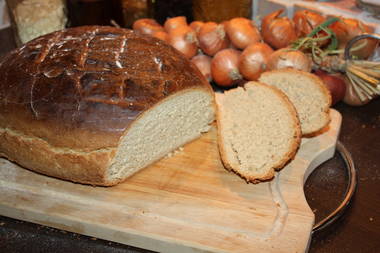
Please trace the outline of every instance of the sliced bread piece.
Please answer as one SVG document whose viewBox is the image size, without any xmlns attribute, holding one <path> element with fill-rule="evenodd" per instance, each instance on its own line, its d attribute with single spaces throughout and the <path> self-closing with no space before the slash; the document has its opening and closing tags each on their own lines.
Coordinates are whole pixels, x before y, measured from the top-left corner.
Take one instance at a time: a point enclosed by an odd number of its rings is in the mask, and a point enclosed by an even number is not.
<svg viewBox="0 0 380 253">
<path fill-rule="evenodd" d="M 218 137 L 218 144 L 221 157 L 226 168 L 232 170 L 249 182 L 257 183 L 257 182 L 273 178 L 275 169 L 281 169 L 295 154 L 300 143 L 301 135 L 300 125 L 295 108 L 283 92 L 271 86 L 255 82 L 248 82 L 242 87 L 227 91 L 224 94 L 216 93 L 217 111 Z"/>
<path fill-rule="evenodd" d="M 291 69 L 283 69 L 266 72 L 260 76 L 259 81 L 278 88 L 286 94 L 294 105 L 297 111 L 301 124 L 302 134 L 305 136 L 309 136 L 318 132 L 326 126 L 327 126 L 330 121 L 329 113 L 329 109 L 331 105 L 331 96 L 329 91 L 325 86 L 320 78 L 313 74 Z"/>
</svg>

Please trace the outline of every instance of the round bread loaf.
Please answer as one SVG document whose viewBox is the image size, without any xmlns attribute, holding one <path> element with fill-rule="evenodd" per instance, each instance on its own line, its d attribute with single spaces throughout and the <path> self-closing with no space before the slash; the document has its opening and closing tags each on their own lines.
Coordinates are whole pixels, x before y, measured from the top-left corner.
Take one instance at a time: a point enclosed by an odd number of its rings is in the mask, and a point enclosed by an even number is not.
<svg viewBox="0 0 380 253">
<path fill-rule="evenodd" d="M 202 132 L 207 131 L 214 118 L 214 101 L 212 89 L 207 81 L 193 64 L 172 47 L 157 39 L 136 34 L 130 30 L 110 27 L 86 26 L 59 31 L 35 39 L 5 56 L 0 63 L 0 155 L 14 161 L 27 168 L 48 175 L 77 182 L 99 185 L 112 185 L 122 181 L 135 172 L 161 158 L 171 151 L 200 136 Z"/>
</svg>

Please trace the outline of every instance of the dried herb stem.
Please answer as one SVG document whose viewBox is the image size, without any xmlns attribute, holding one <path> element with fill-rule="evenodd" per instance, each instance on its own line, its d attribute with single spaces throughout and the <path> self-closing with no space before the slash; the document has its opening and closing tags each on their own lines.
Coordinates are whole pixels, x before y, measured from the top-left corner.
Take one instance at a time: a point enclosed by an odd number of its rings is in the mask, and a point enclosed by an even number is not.
<svg viewBox="0 0 380 253">
<path fill-rule="evenodd" d="M 379 80 L 370 76 L 363 72 L 359 70 L 354 66 L 352 65 L 348 65 L 347 69 L 347 73 L 348 72 L 352 73 L 357 76 L 363 80 L 364 80 L 370 85 L 371 85 L 376 88 L 379 83 Z"/>
</svg>

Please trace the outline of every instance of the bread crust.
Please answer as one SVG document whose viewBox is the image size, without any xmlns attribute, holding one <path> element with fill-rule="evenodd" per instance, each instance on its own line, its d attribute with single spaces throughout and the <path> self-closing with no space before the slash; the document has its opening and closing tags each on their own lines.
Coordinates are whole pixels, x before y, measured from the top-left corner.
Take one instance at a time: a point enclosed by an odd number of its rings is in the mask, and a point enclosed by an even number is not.
<svg viewBox="0 0 380 253">
<path fill-rule="evenodd" d="M 275 171 L 281 170 L 289 161 L 293 159 L 300 145 L 301 141 L 301 128 L 297 113 L 295 108 L 286 95 L 280 90 L 272 86 L 257 82 L 250 82 L 245 85 L 259 85 L 264 86 L 270 89 L 278 96 L 284 101 L 287 108 L 288 109 L 293 120 L 293 127 L 295 131 L 293 141 L 289 150 L 280 161 L 276 164 L 264 174 L 255 176 L 249 175 L 239 170 L 238 164 L 232 164 L 227 157 L 226 151 L 224 147 L 225 140 L 223 134 L 223 127 L 221 123 L 221 116 L 222 118 L 220 107 L 218 104 L 218 99 L 216 99 L 217 105 L 216 117 L 218 130 L 217 129 L 218 137 L 218 143 L 219 151 L 222 162 L 226 169 L 232 171 L 244 179 L 248 182 L 253 183 L 258 183 L 272 179 L 275 175 Z"/>
<path fill-rule="evenodd" d="M 116 154 L 116 147 L 106 148 L 88 151 L 71 149 L 67 147 L 57 147 L 52 145 L 45 140 L 35 136 L 29 136 L 17 130 L 7 128 L 2 130 L 0 127 L 0 157 L 4 157 L 18 164 L 23 167 L 42 174 L 74 182 L 79 183 L 103 186 L 110 186 L 115 185 L 125 180 L 124 178 L 111 180 L 107 176 L 107 170 Z M 157 106 L 174 96 L 178 96 L 184 93 L 199 90 L 208 93 L 213 98 L 211 90 L 198 87 L 196 88 L 191 88 L 180 91 L 160 101 L 155 105 L 138 116 L 127 128 L 123 134 L 127 134 L 129 129 L 142 117 L 156 106 Z"/>
<path fill-rule="evenodd" d="M 0 155 L 14 161 L 22 166 L 44 174 L 81 183 L 101 185 L 114 185 L 120 181 L 109 181 L 106 177 L 106 171 L 116 151 L 120 139 L 143 114 L 171 97 L 194 89 L 204 91 L 213 96 L 211 87 L 200 71 L 181 54 L 169 45 L 155 38 L 136 34 L 130 30 L 110 27 L 86 26 L 63 30 L 40 37 L 9 53 L 0 63 Z"/>
<path fill-rule="evenodd" d="M 322 115 L 324 122 L 320 127 L 316 128 L 312 131 L 307 132 L 303 131 L 302 134 L 305 137 L 310 137 L 318 135 L 319 132 L 327 126 L 330 122 L 331 121 L 329 111 L 332 103 L 332 99 L 331 94 L 327 87 L 326 87 L 321 79 L 317 76 L 311 73 L 289 68 L 288 69 L 284 69 L 272 70 L 268 72 L 264 72 L 259 78 L 267 76 L 265 75 L 269 75 L 272 73 L 287 73 L 295 75 L 302 75 L 307 76 L 312 79 L 318 88 L 324 95 L 326 100 L 326 104 L 323 106 Z"/>
<path fill-rule="evenodd" d="M 84 26 L 55 32 L 38 38 L 11 52 L 0 61 L 0 127 L 16 129 L 28 135 L 35 136 L 45 139 L 54 146 L 72 148 L 86 151 L 114 147 L 120 137 L 130 124 L 143 112 L 164 98 L 184 89 L 195 87 L 211 89 L 207 81 L 195 66 L 173 48 L 165 43 L 155 38 L 136 34 L 130 30 L 110 27 L 92 26 Z"/>
</svg>

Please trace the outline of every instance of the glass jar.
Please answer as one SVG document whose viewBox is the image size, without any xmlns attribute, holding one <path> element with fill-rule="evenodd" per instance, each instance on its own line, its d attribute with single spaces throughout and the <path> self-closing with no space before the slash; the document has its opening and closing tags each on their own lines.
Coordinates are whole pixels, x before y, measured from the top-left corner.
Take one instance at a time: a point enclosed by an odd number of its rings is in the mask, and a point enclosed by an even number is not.
<svg viewBox="0 0 380 253">
<path fill-rule="evenodd" d="M 39 36 L 58 30 L 65 28 L 66 22 L 67 20 L 65 8 L 65 0 L 6 0 L 9 11 L 13 32 L 14 30 L 15 39 L 18 46 L 27 42 Z"/>
</svg>

